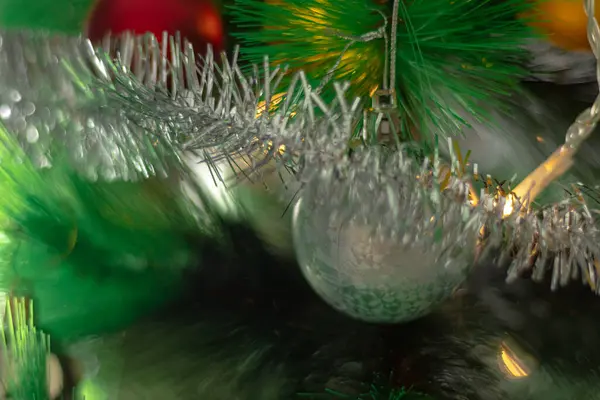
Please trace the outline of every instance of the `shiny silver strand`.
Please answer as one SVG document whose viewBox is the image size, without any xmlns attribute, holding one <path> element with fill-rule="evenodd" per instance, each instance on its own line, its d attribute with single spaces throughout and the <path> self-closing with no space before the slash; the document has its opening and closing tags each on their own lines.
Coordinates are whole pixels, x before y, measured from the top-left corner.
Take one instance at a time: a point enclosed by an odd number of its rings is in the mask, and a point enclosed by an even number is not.
<svg viewBox="0 0 600 400">
<path fill-rule="evenodd" d="M 510 281 L 521 275 L 524 271 L 531 270 L 532 278 L 541 281 L 549 268 L 551 275 L 551 285 L 552 289 L 564 286 L 574 279 L 589 285 L 596 293 L 600 295 L 600 277 L 598 265 L 600 258 L 600 233 L 597 226 L 597 212 L 590 210 L 586 203 L 581 184 L 573 185 L 573 194 L 560 204 L 555 204 L 537 213 L 529 212 L 523 215 L 512 215 L 506 226 L 512 234 L 503 255 L 512 260 L 508 269 L 508 280 Z M 598 95 L 591 107 L 582 112 L 569 128 L 566 135 L 564 147 L 577 151 L 596 128 L 600 118 L 600 95 Z M 595 17 L 595 0 L 584 0 L 583 4 L 588 20 L 587 28 L 590 45 L 596 60 L 596 78 L 600 85 L 600 29 Z"/>
<path fill-rule="evenodd" d="M 600 239 L 595 219 L 597 214 L 587 206 L 582 195 L 571 195 L 563 202 L 535 212 L 516 209 L 510 216 L 503 216 L 505 198 L 494 190 L 482 194 L 476 206 L 468 201 L 469 177 L 460 175 L 456 159 L 449 160 L 454 175 L 443 192 L 439 190 L 438 165 L 444 161 L 437 158 L 417 162 L 402 149 L 391 151 L 381 147 L 367 148 L 348 154 L 348 145 L 363 117 L 363 108 L 358 100 L 346 99 L 347 84 L 332 81 L 337 95 L 329 104 L 321 98 L 303 73 L 295 74 L 288 87 L 280 87 L 285 67 L 271 67 L 267 60 L 251 74 L 245 74 L 237 63 L 237 54 L 217 60 L 209 50 L 203 58 L 177 37 L 164 37 L 161 45 L 153 36 L 106 38 L 101 49 L 96 49 L 85 39 L 53 37 L 41 34 L 6 32 L 0 34 L 0 118 L 39 167 L 48 167 L 58 157 L 67 156 L 76 168 L 91 179 L 138 179 L 154 175 L 168 175 L 171 169 L 180 166 L 182 152 L 192 152 L 209 165 L 218 184 L 226 184 L 217 165 L 228 164 L 239 179 L 253 179 L 264 165 L 273 162 L 307 187 L 315 179 L 322 181 L 314 201 L 341 202 L 350 196 L 358 206 L 348 211 L 365 218 L 375 212 L 379 213 L 373 234 L 396 236 L 404 242 L 423 240 L 427 232 L 440 232 L 441 237 L 426 239 L 448 251 L 459 251 L 457 244 L 476 233 L 477 257 L 501 250 L 501 263 L 507 262 L 509 279 L 530 271 L 534 279 L 541 279 L 551 270 L 553 287 L 563 286 L 574 279 L 585 281 L 596 291 L 600 290 L 600 277 L 595 266 L 600 257 Z M 597 121 L 598 107 L 594 106 L 578 119 L 567 135 L 566 145 L 577 148 Z M 594 21 L 590 26 L 595 52 L 598 56 L 598 25 Z M 355 186 L 359 176 L 368 176 L 368 190 Z M 417 219 L 423 209 L 434 218 Z"/>
<path fill-rule="evenodd" d="M 168 130 L 161 130 L 160 135 L 152 134 L 161 128 L 152 124 L 164 125 L 163 121 L 143 119 L 142 111 L 136 115 L 125 112 L 122 104 L 130 102 L 133 96 L 128 90 L 132 87 L 133 76 L 122 72 L 106 53 L 95 50 L 89 41 L 81 38 L 55 37 L 39 33 L 7 31 L 0 33 L 0 122 L 13 134 L 37 167 L 48 167 L 62 158 L 68 158 L 72 165 L 90 179 L 121 180 L 133 180 L 155 175 L 166 175 L 176 153 L 172 148 L 174 142 Z M 129 56 L 123 47 L 121 56 Z M 143 39 L 135 42 L 142 45 Z"/>
<path fill-rule="evenodd" d="M 578 116 L 576 120 L 569 128 L 566 135 L 565 145 L 571 148 L 577 149 L 592 133 L 600 120 L 600 93 L 592 105 Z M 588 39 L 593 53 L 596 60 L 596 79 L 600 84 L 600 64 L 598 61 L 600 58 L 600 28 L 595 17 L 595 0 L 584 0 L 585 12 L 588 17 L 587 30 Z"/>
</svg>

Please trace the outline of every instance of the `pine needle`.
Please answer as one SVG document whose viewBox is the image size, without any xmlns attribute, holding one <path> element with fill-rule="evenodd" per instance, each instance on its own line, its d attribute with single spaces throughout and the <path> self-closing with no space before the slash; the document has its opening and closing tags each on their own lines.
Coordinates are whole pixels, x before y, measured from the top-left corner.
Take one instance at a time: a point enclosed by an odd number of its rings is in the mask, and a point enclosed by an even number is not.
<svg viewBox="0 0 600 400">
<path fill-rule="evenodd" d="M 320 394 L 308 393 L 300 393 L 296 396 L 303 399 L 322 400 L 433 400 L 433 398 L 428 395 L 410 389 L 402 388 L 391 388 L 373 384 L 369 392 L 358 395 L 349 395 L 330 389 L 326 389 L 324 393 Z"/>
<path fill-rule="evenodd" d="M 531 8 L 531 2 L 526 0 L 482 1 L 415 0 L 400 3 L 396 73 L 398 81 L 396 87 L 403 131 L 412 131 L 430 139 L 431 125 L 441 134 L 458 134 L 466 122 L 453 109 L 461 107 L 474 114 L 477 119 L 485 119 L 486 113 L 478 102 L 494 102 L 501 106 L 503 96 L 507 96 L 519 89 L 518 80 L 527 73 L 520 65 L 526 54 L 521 45 L 534 34 L 524 21 L 515 16 Z M 242 60 L 261 65 L 265 54 L 273 64 L 289 65 L 292 71 L 303 70 L 312 78 L 311 84 L 316 88 L 333 70 L 333 79 L 350 81 L 352 85 L 349 95 L 365 98 L 383 83 L 385 64 L 385 41 L 383 37 L 364 39 L 374 34 L 387 23 L 384 17 L 390 14 L 385 6 L 378 6 L 369 0 L 332 1 L 328 0 L 286 0 L 278 1 L 238 0 L 230 11 L 233 23 L 240 29 L 234 35 L 243 45 Z M 325 99 L 332 99 L 335 94 L 331 90 L 322 92 Z"/>
</svg>

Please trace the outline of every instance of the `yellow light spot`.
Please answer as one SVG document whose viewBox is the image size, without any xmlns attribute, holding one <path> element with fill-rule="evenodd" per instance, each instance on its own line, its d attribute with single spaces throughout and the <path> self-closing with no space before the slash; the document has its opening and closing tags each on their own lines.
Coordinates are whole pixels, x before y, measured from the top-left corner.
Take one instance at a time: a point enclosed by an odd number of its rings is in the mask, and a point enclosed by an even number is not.
<svg viewBox="0 0 600 400">
<path fill-rule="evenodd" d="M 480 239 L 485 237 L 486 233 L 485 225 L 484 227 L 483 224 L 480 228 L 479 232 L 480 238 Z"/>
<path fill-rule="evenodd" d="M 528 376 L 527 372 L 518 365 L 517 360 L 513 359 L 511 355 L 507 353 L 507 351 L 503 349 L 501 353 L 501 357 L 505 367 L 512 377 L 517 378 L 523 378 Z"/>
<path fill-rule="evenodd" d="M 543 137 L 539 136 L 537 136 L 536 139 L 539 143 L 543 143 L 545 141 Z"/>
<path fill-rule="evenodd" d="M 479 199 L 472 185 L 469 185 L 469 199 L 468 197 L 469 203 L 473 206 L 477 206 L 478 202 L 479 204 Z"/>
<path fill-rule="evenodd" d="M 503 217 L 505 218 L 509 216 L 514 212 L 517 199 L 514 194 L 508 194 L 505 198 L 505 202 L 503 210 Z"/>
<path fill-rule="evenodd" d="M 374 96 L 377 91 L 379 86 L 377 85 L 373 87 L 369 93 L 369 96 L 372 97 Z"/>
<path fill-rule="evenodd" d="M 274 111 L 284 98 L 286 93 L 280 93 L 273 95 L 270 100 L 269 111 L 270 112 Z M 259 102 L 256 109 L 255 118 L 257 119 L 263 115 L 263 114 L 266 110 L 266 101 L 262 101 L 260 102 Z"/>
<path fill-rule="evenodd" d="M 530 373 L 529 368 L 525 364 L 515 353 L 508 345 L 509 344 L 502 342 L 500 350 L 500 367 L 510 378 L 515 379 L 522 379 L 528 377 Z"/>
<path fill-rule="evenodd" d="M 280 26 L 270 26 L 265 29 L 281 32 L 282 38 L 278 44 L 296 40 L 285 31 L 300 30 L 310 35 L 311 56 L 301 58 L 292 58 L 285 54 L 281 54 L 273 60 L 278 64 L 286 64 L 292 66 L 288 73 L 292 73 L 301 68 L 314 77 L 333 67 L 340 57 L 343 43 L 332 32 L 331 20 L 336 17 L 329 12 L 332 2 L 317 0 L 318 6 L 312 7 L 293 6 L 288 3 L 275 0 L 266 0 L 272 4 L 276 4 L 293 12 L 293 17 L 286 21 Z M 353 95 L 364 96 L 372 90 L 373 86 L 378 84 L 385 65 L 381 59 L 379 46 L 375 42 L 371 45 L 359 44 L 351 47 L 343 54 L 334 74 L 335 80 L 345 80 L 350 81 Z"/>
</svg>

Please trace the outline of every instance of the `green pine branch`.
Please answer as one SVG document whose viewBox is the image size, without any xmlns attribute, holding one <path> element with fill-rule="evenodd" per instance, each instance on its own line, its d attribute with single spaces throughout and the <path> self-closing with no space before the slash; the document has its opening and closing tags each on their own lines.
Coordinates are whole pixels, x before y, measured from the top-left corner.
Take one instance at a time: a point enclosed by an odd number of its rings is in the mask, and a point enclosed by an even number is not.
<svg viewBox="0 0 600 400">
<path fill-rule="evenodd" d="M 394 388 L 389 386 L 389 384 L 385 385 L 378 383 L 372 383 L 368 392 L 357 395 L 351 395 L 327 388 L 323 393 L 298 393 L 298 397 L 303 399 L 318 400 L 435 400 L 431 396 L 414 390 L 411 388 Z"/>
<path fill-rule="evenodd" d="M 522 45 L 535 34 L 524 19 L 517 18 L 531 9 L 533 3 L 527 0 L 483 1 L 416 0 L 400 3 L 397 43 L 396 93 L 401 115 L 402 130 L 430 138 L 435 133 L 458 134 L 465 125 L 464 115 L 470 113 L 478 119 L 485 119 L 487 115 L 482 105 L 501 107 L 506 98 L 519 89 L 519 81 L 527 72 L 521 65 L 527 54 Z M 236 0 L 235 5 L 230 8 L 231 20 L 238 30 L 234 35 L 242 45 L 242 58 L 249 63 L 262 65 L 265 54 L 273 64 L 289 65 L 292 70 L 303 69 L 310 78 L 312 87 L 317 87 L 333 69 L 333 80 L 348 81 L 352 84 L 348 95 L 362 97 L 366 102 L 377 87 L 381 87 L 385 68 L 385 42 L 383 38 L 366 41 L 357 40 L 350 45 L 351 40 L 376 31 L 387 22 L 389 36 L 390 5 L 378 6 L 371 0 L 348 0 L 343 2 L 324 0 L 284 0 L 280 1 Z M 332 99 L 335 95 L 334 88 L 327 88 L 322 94 L 325 99 Z"/>
<path fill-rule="evenodd" d="M 25 6 L 23 0 L 0 0 L 0 24 L 4 27 L 33 29 L 46 30 L 71 34 L 78 34 L 82 32 L 84 24 L 94 2 L 94 0 L 33 0 L 27 1 Z"/>
<path fill-rule="evenodd" d="M 330 388 L 326 388 L 323 393 L 298 393 L 299 398 L 315 400 L 405 400 L 435 400 L 432 396 L 415 390 L 411 387 L 398 387 L 391 384 L 393 376 L 379 373 L 375 373 L 368 391 L 357 395 L 344 393 Z"/>
</svg>

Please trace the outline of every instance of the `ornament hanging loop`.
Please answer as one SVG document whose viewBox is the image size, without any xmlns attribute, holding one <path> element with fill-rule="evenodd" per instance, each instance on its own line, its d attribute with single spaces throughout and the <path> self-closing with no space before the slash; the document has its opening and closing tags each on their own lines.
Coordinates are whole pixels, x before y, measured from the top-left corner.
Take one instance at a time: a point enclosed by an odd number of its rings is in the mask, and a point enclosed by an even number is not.
<svg viewBox="0 0 600 400">
<path fill-rule="evenodd" d="M 376 114 L 375 127 L 375 132 L 377 132 L 377 142 L 390 145 L 397 141 L 398 129 L 400 125 L 400 119 L 397 105 L 395 74 L 396 70 L 397 38 L 397 31 L 399 4 L 399 0 L 394 0 L 393 12 L 391 22 L 390 42 L 384 35 L 385 43 L 385 66 L 383 76 L 382 89 L 376 90 L 372 97 L 372 106 L 370 111 Z M 367 122 L 365 117 L 365 127 Z"/>
<path fill-rule="evenodd" d="M 372 98 L 372 109 L 376 112 L 381 113 L 385 113 L 397 109 L 395 89 L 382 89 L 375 92 Z"/>
<path fill-rule="evenodd" d="M 376 114 L 375 127 L 375 132 L 377 132 L 377 142 L 380 143 L 389 145 L 394 143 L 396 139 L 395 138 L 398 132 L 398 128 L 400 124 L 400 120 L 397 107 L 396 94 L 394 89 L 382 89 L 376 91 L 372 97 L 372 105 L 371 112 Z M 365 127 L 367 122 L 365 117 Z"/>
</svg>

